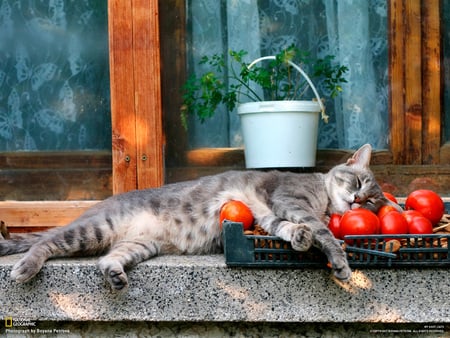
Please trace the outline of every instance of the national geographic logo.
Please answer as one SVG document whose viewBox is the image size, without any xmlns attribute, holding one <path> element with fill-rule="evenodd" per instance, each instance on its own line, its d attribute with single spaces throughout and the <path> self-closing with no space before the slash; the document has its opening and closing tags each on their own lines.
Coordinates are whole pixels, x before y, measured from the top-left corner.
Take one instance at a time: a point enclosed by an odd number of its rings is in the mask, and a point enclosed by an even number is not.
<svg viewBox="0 0 450 338">
<path fill-rule="evenodd" d="M 13 326 L 13 321 L 12 317 L 5 317 L 5 328 L 12 328 Z"/>
<path fill-rule="evenodd" d="M 46 335 L 50 334 L 54 335 L 63 334 L 70 334 L 70 330 L 66 329 L 57 328 L 51 327 L 42 327 L 42 328 L 37 325 L 37 322 L 26 318 L 19 317 L 5 316 L 4 319 L 4 333 L 8 334 L 12 334 L 21 336 L 38 334 L 41 335 Z M 3 330 L 0 326 L 0 337 Z"/>
<path fill-rule="evenodd" d="M 26 318 L 19 318 L 21 317 L 14 318 L 11 316 L 9 316 L 4 318 L 5 328 L 22 327 L 34 327 L 36 326 L 36 322 Z"/>
</svg>

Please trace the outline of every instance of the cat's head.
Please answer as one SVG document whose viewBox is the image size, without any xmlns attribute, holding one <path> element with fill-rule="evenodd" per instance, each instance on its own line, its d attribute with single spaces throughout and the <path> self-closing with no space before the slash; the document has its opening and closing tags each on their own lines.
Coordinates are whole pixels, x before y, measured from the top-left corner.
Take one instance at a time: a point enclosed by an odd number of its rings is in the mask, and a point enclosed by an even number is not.
<svg viewBox="0 0 450 338">
<path fill-rule="evenodd" d="M 346 163 L 336 166 L 329 171 L 326 176 L 326 187 L 330 201 L 329 212 L 343 214 L 345 211 L 361 207 L 376 212 L 384 205 L 393 205 L 401 212 L 400 207 L 386 198 L 383 193 L 381 188 L 376 181 L 374 176 L 369 167 L 372 149 L 370 145 L 366 144 L 356 151 L 350 159 Z"/>
</svg>

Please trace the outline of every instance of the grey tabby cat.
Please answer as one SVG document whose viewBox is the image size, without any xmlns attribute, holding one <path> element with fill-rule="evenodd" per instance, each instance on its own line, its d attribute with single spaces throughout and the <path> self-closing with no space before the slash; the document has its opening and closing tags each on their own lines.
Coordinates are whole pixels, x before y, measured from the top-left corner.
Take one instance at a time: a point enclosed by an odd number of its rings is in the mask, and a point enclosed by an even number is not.
<svg viewBox="0 0 450 338">
<path fill-rule="evenodd" d="M 232 171 L 191 181 L 172 184 L 155 189 L 133 191 L 111 197 L 95 205 L 76 220 L 66 226 L 35 234 L 21 235 L 0 242 L 0 255 L 6 255 L 27 252 L 12 269 L 11 278 L 18 282 L 26 282 L 38 273 L 46 260 L 52 257 L 96 255 L 106 253 L 99 261 L 98 266 L 113 288 L 119 290 L 129 285 L 125 269 L 159 254 L 198 254 L 219 253 L 222 248 L 221 230 L 218 223 L 221 206 L 229 200 L 241 200 L 249 206 L 257 222 L 268 232 L 290 242 L 295 250 L 304 251 L 314 245 L 324 252 L 331 263 L 335 276 L 342 280 L 350 279 L 351 273 L 345 253 L 326 226 L 331 213 L 342 213 L 357 206 L 376 211 L 383 205 L 392 204 L 384 196 L 369 168 L 371 145 L 364 145 L 346 163 L 336 166 L 327 173 L 301 174 L 273 171 L 268 172 L 254 171 Z"/>
</svg>

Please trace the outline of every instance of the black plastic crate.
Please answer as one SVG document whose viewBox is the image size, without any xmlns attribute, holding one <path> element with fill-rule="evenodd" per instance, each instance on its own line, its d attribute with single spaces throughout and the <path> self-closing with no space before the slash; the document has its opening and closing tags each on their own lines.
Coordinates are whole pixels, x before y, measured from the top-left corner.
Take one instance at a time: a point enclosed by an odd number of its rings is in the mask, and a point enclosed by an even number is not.
<svg viewBox="0 0 450 338">
<path fill-rule="evenodd" d="M 437 267 L 450 266 L 450 251 L 448 247 L 449 234 L 431 234 L 429 235 L 381 235 L 359 236 L 346 236 L 345 250 L 351 267 Z M 242 224 L 225 221 L 223 225 L 223 234 L 226 263 L 230 266 L 253 267 L 325 267 L 327 263 L 327 257 L 315 247 L 306 252 L 300 252 L 293 250 L 289 242 L 284 241 L 276 236 L 244 235 Z M 399 239 L 405 244 L 396 252 L 392 252 L 387 239 Z"/>
<path fill-rule="evenodd" d="M 450 251 L 448 247 L 449 234 L 411 235 L 382 235 L 348 236 L 345 237 L 346 242 L 352 242 L 352 244 L 345 243 L 345 248 L 350 265 L 354 267 L 399 267 L 403 266 L 420 267 L 429 267 L 450 266 Z M 395 239 L 401 242 L 402 246 L 396 252 L 392 252 L 392 247 L 388 239 Z"/>
</svg>

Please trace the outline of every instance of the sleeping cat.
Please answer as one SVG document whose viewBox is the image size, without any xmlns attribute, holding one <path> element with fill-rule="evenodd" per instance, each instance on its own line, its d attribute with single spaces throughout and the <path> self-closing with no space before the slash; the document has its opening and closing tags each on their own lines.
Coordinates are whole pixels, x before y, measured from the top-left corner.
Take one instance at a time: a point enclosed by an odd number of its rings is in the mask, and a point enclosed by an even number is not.
<svg viewBox="0 0 450 338">
<path fill-rule="evenodd" d="M 52 257 L 75 256 L 106 254 L 99 259 L 98 266 L 113 289 L 121 290 L 128 285 L 126 269 L 159 254 L 198 254 L 219 253 L 222 248 L 222 238 L 219 224 L 219 213 L 222 205 L 229 200 L 240 200 L 249 206 L 257 223 L 268 232 L 290 242 L 295 250 L 306 252 L 313 244 L 325 253 L 337 278 L 347 280 L 351 275 L 345 253 L 327 227 L 330 213 L 342 213 L 352 208 L 361 207 L 376 211 L 383 205 L 393 203 L 386 199 L 369 168 L 371 145 L 364 145 L 345 163 L 332 168 L 327 174 L 302 174 L 274 171 L 233 171 L 185 182 L 166 185 L 160 188 L 134 191 L 111 197 L 95 205 L 78 218 L 66 226 L 39 233 L 17 235 L 8 240 L 0 240 L 0 255 L 28 252 L 14 265 L 10 277 L 17 282 L 26 282 L 38 273 L 46 260 Z"/>
</svg>

